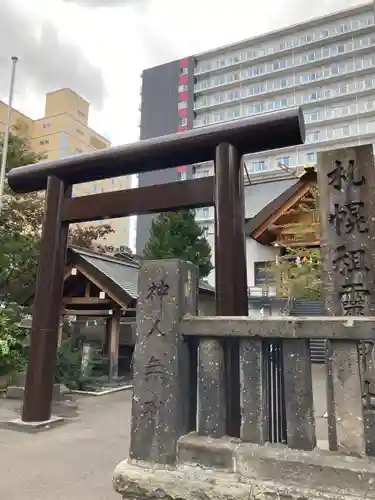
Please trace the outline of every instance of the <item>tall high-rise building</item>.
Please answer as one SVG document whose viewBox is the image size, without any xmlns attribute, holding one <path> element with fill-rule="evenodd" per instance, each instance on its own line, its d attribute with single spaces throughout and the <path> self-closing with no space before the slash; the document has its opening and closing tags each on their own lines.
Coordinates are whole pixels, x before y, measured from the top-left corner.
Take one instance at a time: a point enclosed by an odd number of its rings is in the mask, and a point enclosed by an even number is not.
<svg viewBox="0 0 375 500">
<path fill-rule="evenodd" d="M 28 139 L 29 146 L 33 151 L 43 154 L 46 160 L 54 160 L 74 155 L 111 147 L 111 143 L 105 138 L 90 128 L 88 124 L 90 107 L 89 103 L 71 89 L 62 89 L 46 94 L 45 103 L 45 112 L 42 118 L 34 120 L 14 108 L 12 112 L 12 133 L 20 134 Z M 131 188 L 131 180 L 130 176 L 76 185 L 72 196 L 78 196 L 115 190 Z M 112 226 L 115 232 L 109 235 L 105 243 L 118 249 L 129 244 L 129 219 L 105 220 L 105 223 Z M 8 112 L 8 105 L 0 101 L 0 134 L 4 133 Z M 100 225 L 103 221 L 99 221 Z"/>
<path fill-rule="evenodd" d="M 307 138 L 305 145 L 249 155 L 245 158 L 246 172 L 245 179 L 246 217 L 252 219 L 263 209 L 297 183 L 296 172 L 300 172 L 306 166 L 315 164 L 318 151 L 375 142 L 375 31 L 373 2 L 361 6 L 322 17 L 167 64 L 146 70 L 143 75 L 141 119 L 141 138 L 147 138 L 247 117 L 270 111 L 303 105 L 307 128 Z M 253 286 L 259 284 L 258 271 L 275 258 L 279 249 L 249 235 L 247 239 L 248 285 Z M 139 176 L 139 185 L 171 182 L 181 176 L 181 169 L 169 170 Z M 214 246 L 214 212 L 212 207 L 196 210 L 196 219 L 204 228 L 213 249 Z M 207 163 L 186 167 L 187 177 L 213 175 L 213 164 Z M 143 218 L 137 226 L 137 251 L 140 252 L 147 238 L 150 221 Z M 209 279 L 213 283 L 213 272 Z"/>
</svg>

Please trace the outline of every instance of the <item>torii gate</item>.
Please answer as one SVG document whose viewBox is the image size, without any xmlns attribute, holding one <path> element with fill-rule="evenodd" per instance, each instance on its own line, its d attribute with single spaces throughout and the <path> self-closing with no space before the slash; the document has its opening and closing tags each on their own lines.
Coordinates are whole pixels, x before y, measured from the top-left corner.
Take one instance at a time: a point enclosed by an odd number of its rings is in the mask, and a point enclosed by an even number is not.
<svg viewBox="0 0 375 500">
<path fill-rule="evenodd" d="M 304 118 L 300 107 L 286 110 L 267 113 L 248 118 L 161 137 L 54 161 L 47 161 L 12 169 L 8 176 L 9 185 L 16 193 L 26 193 L 46 189 L 45 210 L 40 249 L 40 254 L 32 321 L 30 355 L 28 364 L 22 418 L 22 422 L 45 422 L 50 419 L 63 280 L 69 223 L 81 222 L 182 209 L 215 206 L 216 314 L 224 316 L 248 316 L 245 239 L 245 209 L 242 155 L 302 144 L 305 138 Z M 215 175 L 212 177 L 92 195 L 71 199 L 71 191 L 74 184 L 198 163 L 215 160 Z M 226 346 L 226 366 L 228 383 L 239 379 L 238 346 L 236 339 Z M 229 434 L 236 435 L 239 428 L 239 392 L 229 390 L 228 412 Z M 240 387 L 235 382 L 232 387 Z"/>
</svg>

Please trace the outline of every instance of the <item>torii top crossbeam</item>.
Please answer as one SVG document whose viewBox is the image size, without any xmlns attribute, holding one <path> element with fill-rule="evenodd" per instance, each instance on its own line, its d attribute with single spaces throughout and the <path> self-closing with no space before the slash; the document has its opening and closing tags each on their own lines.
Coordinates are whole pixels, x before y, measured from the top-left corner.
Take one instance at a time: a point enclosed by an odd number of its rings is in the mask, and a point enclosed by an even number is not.
<svg viewBox="0 0 375 500">
<path fill-rule="evenodd" d="M 302 144 L 305 138 L 305 129 L 303 115 L 299 107 L 285 110 L 266 113 L 252 117 L 191 130 L 186 132 L 140 141 L 126 145 L 51 161 L 46 161 L 12 169 L 8 175 L 8 184 L 15 192 L 24 193 L 46 189 L 48 176 L 55 176 L 71 185 L 125 175 L 133 174 L 214 160 L 215 150 L 219 144 L 228 143 L 235 147 L 240 155 Z"/>
</svg>

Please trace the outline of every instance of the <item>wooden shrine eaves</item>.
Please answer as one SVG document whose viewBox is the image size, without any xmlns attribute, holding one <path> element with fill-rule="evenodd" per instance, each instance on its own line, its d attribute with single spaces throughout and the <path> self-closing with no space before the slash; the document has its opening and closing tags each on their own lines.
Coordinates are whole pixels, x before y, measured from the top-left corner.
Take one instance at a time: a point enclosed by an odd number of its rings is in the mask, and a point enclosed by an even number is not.
<svg viewBox="0 0 375 500">
<path fill-rule="evenodd" d="M 295 205 L 298 200 L 302 198 L 311 187 L 316 185 L 316 172 L 311 170 L 307 170 L 300 179 L 262 209 L 252 218 L 246 220 L 245 227 L 246 235 L 250 236 L 263 244 L 268 244 L 272 241 L 273 236 L 269 229 L 278 219 L 282 214 L 285 208 L 288 210 Z"/>
<path fill-rule="evenodd" d="M 19 193 L 31 192 L 46 189 L 48 177 L 57 177 L 70 185 L 151 171 L 155 171 L 185 165 L 214 160 L 217 146 L 223 143 L 229 143 L 237 149 L 240 155 L 302 144 L 305 139 L 305 130 L 303 114 L 300 107 L 265 113 L 248 118 L 190 130 L 185 132 L 140 141 L 130 144 L 73 156 L 54 161 L 46 161 L 12 169 L 8 175 L 8 183 L 12 190 Z"/>
</svg>

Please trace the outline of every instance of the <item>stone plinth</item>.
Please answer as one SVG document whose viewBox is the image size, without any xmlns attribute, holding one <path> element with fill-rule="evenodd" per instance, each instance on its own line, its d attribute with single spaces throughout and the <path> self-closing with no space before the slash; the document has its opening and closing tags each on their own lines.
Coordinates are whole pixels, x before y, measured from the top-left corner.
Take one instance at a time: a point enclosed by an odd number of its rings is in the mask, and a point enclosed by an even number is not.
<svg viewBox="0 0 375 500">
<path fill-rule="evenodd" d="M 375 499 L 375 461 L 370 459 L 344 456 L 330 451 L 316 450 L 308 452 L 289 449 L 282 445 L 267 445 L 263 446 L 247 443 L 241 443 L 237 440 L 228 438 L 214 439 L 191 434 L 180 439 L 178 449 L 178 463 L 175 467 L 158 465 L 145 462 L 125 461 L 119 464 L 114 473 L 113 482 L 116 491 L 126 500 L 154 500 L 158 499 L 179 500 L 260 500 L 344 500 Z"/>
</svg>

